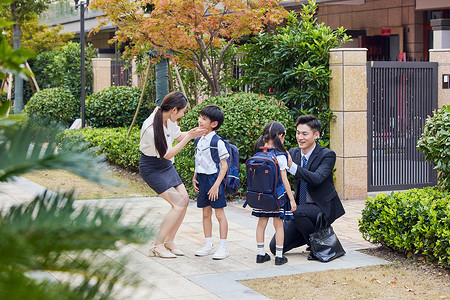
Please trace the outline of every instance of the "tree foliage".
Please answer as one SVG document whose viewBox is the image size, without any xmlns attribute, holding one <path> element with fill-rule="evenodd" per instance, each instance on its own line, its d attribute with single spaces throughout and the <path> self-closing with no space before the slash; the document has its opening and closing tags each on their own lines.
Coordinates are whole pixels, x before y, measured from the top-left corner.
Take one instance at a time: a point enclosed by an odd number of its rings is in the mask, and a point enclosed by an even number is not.
<svg viewBox="0 0 450 300">
<path fill-rule="evenodd" d="M 12 25 L 12 22 L 8 22 L 3 19 L 0 19 L 0 80 L 6 79 L 7 73 L 12 73 L 19 76 L 26 78 L 26 75 L 30 74 L 26 68 L 24 64 L 26 60 L 35 56 L 35 54 L 33 51 L 25 49 L 18 49 L 14 50 L 9 44 L 7 38 L 3 35 L 4 31 Z M 0 3 L 4 4 L 6 0 L 0 0 Z"/>
<path fill-rule="evenodd" d="M 36 15 L 30 17 L 30 19 L 24 22 L 21 27 L 22 32 L 21 45 L 24 48 L 30 49 L 38 53 L 45 52 L 43 51 L 60 50 L 69 41 L 73 39 L 75 33 L 64 32 L 66 33 L 60 33 L 63 28 L 63 25 L 49 26 L 39 21 Z M 5 36 L 12 46 L 12 31 L 6 31 Z"/>
<path fill-rule="evenodd" d="M 243 45 L 239 51 L 245 55 L 240 64 L 244 74 L 236 85 L 249 84 L 253 92 L 269 95 L 285 102 L 295 115 L 306 113 L 317 115 L 322 121 L 325 133 L 328 132 L 328 125 L 332 115 L 329 109 L 329 81 L 331 74 L 329 67 L 329 50 L 340 46 L 349 39 L 342 27 L 334 30 L 323 24 L 318 24 L 316 15 L 317 5 L 314 1 L 310 0 L 308 5 L 304 5 L 299 16 L 292 11 L 288 16 L 286 26 L 279 26 L 275 32 L 262 32 L 252 38 L 250 43 Z"/>
<path fill-rule="evenodd" d="M 200 0 L 196 1 L 186 0 L 141 0 L 129 2 L 118 0 L 92 0 L 91 8 L 100 9 L 106 14 L 100 26 L 109 22 L 119 27 L 114 40 L 123 43 L 131 43 L 135 54 L 139 52 L 144 48 L 148 49 L 153 48 L 167 55 L 171 55 L 183 65 L 197 68 L 209 85 L 213 96 L 221 94 L 219 85 L 224 56 L 228 49 L 237 41 L 243 37 L 254 34 L 273 23 L 281 23 L 286 12 L 279 4 L 280 0 L 255 0 L 251 1 L 231 0 L 220 1 L 214 0 Z"/>
</svg>

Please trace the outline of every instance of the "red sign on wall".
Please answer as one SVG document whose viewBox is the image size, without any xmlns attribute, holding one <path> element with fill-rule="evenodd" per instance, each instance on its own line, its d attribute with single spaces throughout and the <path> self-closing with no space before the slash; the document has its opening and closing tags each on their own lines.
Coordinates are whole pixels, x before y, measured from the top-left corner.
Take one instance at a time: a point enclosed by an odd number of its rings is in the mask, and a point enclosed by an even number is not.
<svg viewBox="0 0 450 300">
<path fill-rule="evenodd" d="M 381 31 L 381 35 L 384 36 L 390 36 L 391 34 L 391 29 L 389 28 L 382 28 Z"/>
</svg>

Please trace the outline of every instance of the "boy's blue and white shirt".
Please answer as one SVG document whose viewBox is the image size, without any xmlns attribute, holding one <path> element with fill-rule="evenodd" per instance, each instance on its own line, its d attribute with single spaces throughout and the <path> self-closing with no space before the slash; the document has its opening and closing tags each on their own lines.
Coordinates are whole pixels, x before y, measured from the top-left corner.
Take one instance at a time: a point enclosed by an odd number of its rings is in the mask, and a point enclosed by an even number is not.
<svg viewBox="0 0 450 300">
<path fill-rule="evenodd" d="M 210 145 L 212 137 L 216 134 L 214 130 L 205 136 L 200 137 L 195 150 L 195 172 L 198 173 L 210 175 L 211 174 L 216 174 L 218 171 L 215 163 L 212 158 L 211 154 Z M 217 143 L 219 158 L 220 160 L 228 158 L 229 156 L 228 150 L 227 150 L 223 141 L 219 139 L 218 144 Z"/>
</svg>

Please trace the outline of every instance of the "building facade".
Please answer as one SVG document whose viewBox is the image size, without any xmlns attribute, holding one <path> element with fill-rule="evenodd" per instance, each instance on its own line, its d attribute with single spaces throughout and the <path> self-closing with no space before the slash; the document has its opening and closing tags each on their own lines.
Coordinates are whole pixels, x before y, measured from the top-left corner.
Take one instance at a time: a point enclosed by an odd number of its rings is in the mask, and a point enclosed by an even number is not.
<svg viewBox="0 0 450 300">
<path fill-rule="evenodd" d="M 433 38 L 431 20 L 450 18 L 450 0 L 444 0 L 316 0 L 319 5 L 318 12 L 318 21 L 324 23 L 334 29 L 342 26 L 346 29 L 348 34 L 352 36 L 352 41 L 342 47 L 349 48 L 367 48 L 367 60 L 401 60 L 405 58 L 412 61 L 429 61 L 429 50 L 433 48 Z M 283 1 L 286 8 L 299 12 L 302 4 L 291 1 Z"/>
</svg>

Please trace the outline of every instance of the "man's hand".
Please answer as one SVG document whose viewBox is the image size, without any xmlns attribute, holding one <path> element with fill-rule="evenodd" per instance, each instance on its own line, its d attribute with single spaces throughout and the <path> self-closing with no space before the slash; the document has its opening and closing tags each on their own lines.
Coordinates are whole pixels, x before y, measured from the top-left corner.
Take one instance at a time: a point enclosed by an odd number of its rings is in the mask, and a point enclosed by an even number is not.
<svg viewBox="0 0 450 300">
<path fill-rule="evenodd" d="M 293 162 L 292 158 L 289 152 L 287 152 L 288 158 L 288 168 L 290 168 L 292 166 Z"/>
</svg>

